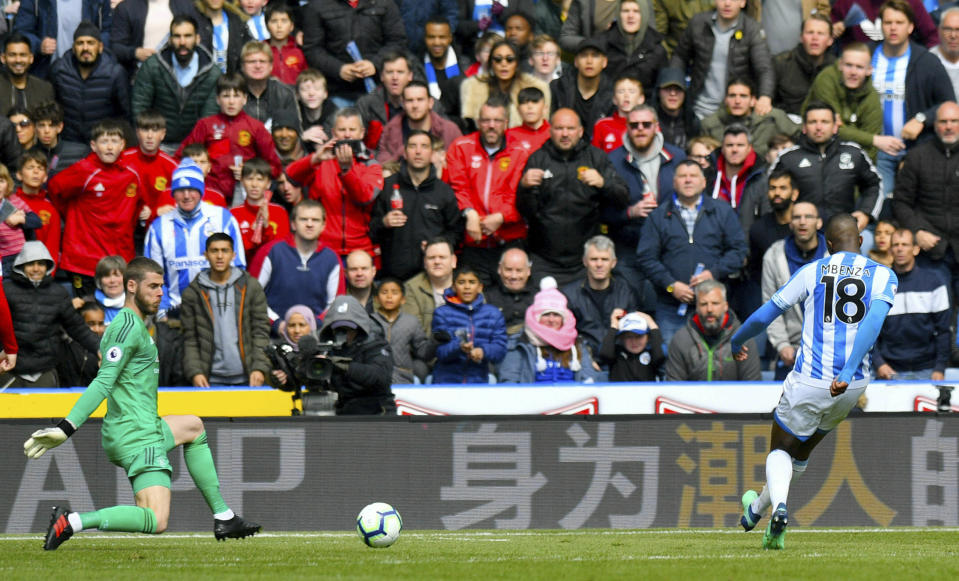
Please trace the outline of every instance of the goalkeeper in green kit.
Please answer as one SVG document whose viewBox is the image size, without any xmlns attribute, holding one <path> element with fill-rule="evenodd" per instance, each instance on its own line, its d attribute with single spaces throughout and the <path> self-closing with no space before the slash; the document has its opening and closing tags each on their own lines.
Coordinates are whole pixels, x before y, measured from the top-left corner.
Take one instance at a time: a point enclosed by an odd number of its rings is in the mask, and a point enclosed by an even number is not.
<svg viewBox="0 0 959 581">
<path fill-rule="evenodd" d="M 124 276 L 126 295 L 125 306 L 109 325 L 100 345 L 101 367 L 96 378 L 83 393 L 67 416 L 56 427 L 36 430 L 23 446 L 28 458 L 37 458 L 62 443 L 84 423 L 105 398 L 109 402 L 102 426 L 102 445 L 110 461 L 126 471 L 134 492 L 136 506 L 117 506 L 84 513 L 71 512 L 61 507 L 54 507 L 44 546 L 44 550 L 54 550 L 78 531 L 89 528 L 102 530 L 158 534 L 166 530 L 170 511 L 172 467 L 166 453 L 183 444 L 185 463 L 194 482 L 214 514 L 214 534 L 217 540 L 246 537 L 258 533 L 261 526 L 244 520 L 229 509 L 220 493 L 218 478 L 202 421 L 197 416 L 187 415 L 159 417 L 157 409 L 158 352 L 144 321 L 146 317 L 156 313 L 162 297 L 163 270 L 155 261 L 141 257 L 130 261 Z"/>
</svg>

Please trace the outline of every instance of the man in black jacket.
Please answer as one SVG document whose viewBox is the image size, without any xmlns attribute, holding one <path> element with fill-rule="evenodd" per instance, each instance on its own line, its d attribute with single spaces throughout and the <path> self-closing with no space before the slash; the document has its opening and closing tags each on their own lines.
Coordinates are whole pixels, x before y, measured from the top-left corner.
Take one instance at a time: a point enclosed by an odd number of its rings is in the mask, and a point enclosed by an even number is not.
<svg viewBox="0 0 959 581">
<path fill-rule="evenodd" d="M 332 342 L 338 345 L 328 352 L 334 367 L 331 379 L 331 389 L 339 394 L 335 407 L 337 415 L 395 415 L 396 407 L 391 385 L 393 358 L 390 346 L 380 333 L 373 332 L 377 325 L 355 298 L 348 296 L 339 296 L 334 300 L 326 314 L 319 336 L 320 342 Z M 300 353 L 308 356 L 300 345 Z"/>
<path fill-rule="evenodd" d="M 861 232 L 871 220 L 878 219 L 882 204 L 879 173 L 864 150 L 852 142 L 839 141 L 837 116 L 832 106 L 822 102 L 808 103 L 804 116 L 803 132 L 797 145 L 782 151 L 770 172 L 783 168 L 794 176 L 799 192 L 798 202 L 810 202 L 816 205 L 824 222 L 836 213 L 851 213 L 857 220 Z M 858 189 L 858 199 L 854 196 Z"/>
<path fill-rule="evenodd" d="M 164 141 L 167 146 L 175 150 L 201 118 L 213 115 L 219 111 L 216 99 L 216 82 L 222 73 L 216 65 L 210 52 L 200 43 L 197 20 L 191 15 L 174 16 L 169 29 L 169 40 L 158 53 L 151 56 L 140 67 L 134 79 L 132 94 L 132 105 L 134 117 L 147 110 L 155 110 L 165 117 L 167 130 Z M 177 70 L 193 68 L 195 62 L 196 73 L 189 78 L 178 76 Z"/>
<path fill-rule="evenodd" d="M 594 38 L 587 38 L 579 43 L 574 60 L 576 74 L 564 75 L 550 82 L 551 96 L 551 105 L 554 111 L 563 108 L 570 108 L 578 114 L 584 129 L 585 141 L 591 141 L 592 128 L 598 120 L 611 114 L 614 108 L 612 100 L 613 94 L 613 81 L 604 74 L 607 63 L 605 42 Z"/>
<path fill-rule="evenodd" d="M 919 261 L 921 266 L 933 266 L 951 279 L 953 294 L 959 287 L 959 230 L 956 226 L 959 222 L 959 183 L 954 176 L 959 175 L 959 106 L 954 102 L 946 102 L 940 106 L 935 119 L 936 137 L 921 144 L 909 151 L 904 160 L 897 181 L 893 199 L 893 214 L 901 226 L 915 232 L 915 241 L 921 250 Z"/>
<path fill-rule="evenodd" d="M 837 60 L 835 54 L 829 50 L 833 42 L 831 21 L 828 14 L 814 13 L 804 21 L 800 38 L 800 43 L 791 50 L 776 55 L 772 60 L 776 81 L 776 90 L 773 100 L 773 105 L 789 114 L 797 116 L 801 114 L 801 107 L 808 94 L 813 81 L 820 71 Z"/>
<path fill-rule="evenodd" d="M 600 347 L 615 315 L 617 319 L 629 312 L 651 308 L 656 305 L 640 305 L 630 285 L 623 279 L 614 277 L 612 273 L 616 263 L 615 244 L 607 236 L 597 235 L 588 240 L 585 244 L 582 260 L 586 268 L 586 275 L 584 280 L 574 282 L 561 289 L 568 299 L 568 306 L 576 318 L 576 327 L 580 337 L 594 356 L 598 355 Z"/>
<path fill-rule="evenodd" d="M 603 151 L 593 146 L 583 138 L 583 127 L 575 111 L 563 108 L 555 112 L 551 118 L 550 139 L 528 159 L 517 193 L 517 209 L 529 225 L 528 242 L 533 261 L 533 278 L 537 282 L 547 275 L 554 276 L 561 287 L 583 277 L 582 248 L 586 241 L 599 232 L 601 208 L 607 205 L 623 209 L 627 206 L 629 198 L 628 188 Z"/>
<path fill-rule="evenodd" d="M 673 54 L 669 65 L 688 72 L 690 79 L 690 88 L 686 98 L 693 104 L 697 117 L 701 119 L 713 113 L 721 106 L 727 79 L 742 77 L 753 79 L 758 86 L 758 97 L 755 110 L 760 115 L 768 114 L 772 107 L 772 99 L 775 89 L 775 78 L 770 54 L 761 25 L 743 12 L 746 0 L 718 0 L 715 11 L 699 13 L 692 17 Z M 724 60 L 714 63 L 715 58 L 724 56 Z"/>
<path fill-rule="evenodd" d="M 406 281 L 422 269 L 426 241 L 438 236 L 446 237 L 455 246 L 459 244 L 464 228 L 463 221 L 454 192 L 448 185 L 437 178 L 431 162 L 432 138 L 427 131 L 412 130 L 407 137 L 404 148 L 405 161 L 398 172 L 385 181 L 384 188 L 374 201 L 370 224 L 370 238 L 381 246 L 383 259 L 380 273 L 384 276 L 393 276 Z"/>
<path fill-rule="evenodd" d="M 73 38 L 73 47 L 62 58 L 55 61 L 51 69 L 51 80 L 59 103 L 63 106 L 65 123 L 62 139 L 84 143 L 90 142 L 90 132 L 93 126 L 104 119 L 119 118 L 127 119 L 131 118 L 130 86 L 125 70 L 109 52 L 105 52 L 100 33 L 96 26 L 88 21 L 83 21 L 77 28 Z"/>
<path fill-rule="evenodd" d="M 501 254 L 495 282 L 484 289 L 484 297 L 487 303 L 494 305 L 502 312 L 505 321 L 508 337 L 507 349 L 511 349 L 522 333 L 525 325 L 525 316 L 527 308 L 533 304 L 535 297 L 536 289 L 530 285 L 531 271 L 532 264 L 527 253 L 521 248 L 509 248 Z"/>
</svg>

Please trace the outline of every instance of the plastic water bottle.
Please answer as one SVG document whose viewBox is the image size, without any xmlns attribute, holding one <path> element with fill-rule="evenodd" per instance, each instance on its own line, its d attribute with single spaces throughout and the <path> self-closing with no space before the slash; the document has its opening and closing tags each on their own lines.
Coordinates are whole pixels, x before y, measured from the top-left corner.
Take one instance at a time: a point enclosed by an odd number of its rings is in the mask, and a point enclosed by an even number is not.
<svg viewBox="0 0 959 581">
<path fill-rule="evenodd" d="M 679 316 L 685 316 L 687 312 L 688 307 L 688 303 L 681 303 L 676 311 Z M 694 277 L 702 273 L 705 269 L 704 263 L 698 263 L 694 271 L 693 275 Z"/>
<path fill-rule="evenodd" d="M 391 208 L 394 210 L 402 210 L 404 204 L 402 195 L 399 190 L 399 184 L 394 184 L 392 193 L 390 199 Z"/>
</svg>

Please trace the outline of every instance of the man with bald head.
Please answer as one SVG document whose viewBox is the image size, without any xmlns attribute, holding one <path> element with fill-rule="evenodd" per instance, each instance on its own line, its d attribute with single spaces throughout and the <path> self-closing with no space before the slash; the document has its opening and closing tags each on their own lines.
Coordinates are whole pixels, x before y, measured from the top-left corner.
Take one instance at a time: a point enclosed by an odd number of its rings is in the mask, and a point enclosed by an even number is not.
<svg viewBox="0 0 959 581">
<path fill-rule="evenodd" d="M 593 146 L 584 137 L 583 126 L 577 112 L 563 107 L 552 114 L 550 122 L 550 140 L 529 156 L 517 193 L 517 208 L 529 226 L 528 246 L 533 262 L 533 279 L 537 282 L 547 275 L 553 276 L 561 286 L 583 278 L 585 271 L 582 260 L 582 250 L 586 241 L 599 232 L 601 211 L 606 207 L 625 212 L 629 198 L 628 188 L 603 151 Z"/>
<path fill-rule="evenodd" d="M 531 268 L 532 264 L 527 253 L 523 250 L 518 248 L 512 248 L 504 251 L 500 258 L 496 278 L 493 284 L 484 288 L 484 296 L 486 302 L 499 308 L 505 320 L 507 332 L 511 340 L 523 332 L 526 309 L 532 304 L 537 290 L 531 283 Z"/>
<path fill-rule="evenodd" d="M 749 355 L 744 343 L 794 306 L 802 303 L 805 329 L 793 369 L 786 377 L 783 394 L 774 413 L 769 453 L 766 460 L 766 485 L 760 494 L 750 489 L 742 497 L 743 513 L 741 524 L 747 532 L 756 527 L 766 509 L 774 508 L 762 541 L 764 549 L 783 549 L 788 518 L 787 499 L 791 483 L 805 471 L 810 453 L 823 438 L 843 420 L 864 392 L 870 379 L 870 365 L 862 360 L 875 343 L 887 314 L 895 300 L 899 280 L 892 270 L 860 254 L 861 238 L 856 217 L 841 212 L 831 218 L 826 229 L 826 245 L 832 254 L 805 265 L 739 328 L 730 342 L 734 358 L 742 362 Z"/>
<path fill-rule="evenodd" d="M 376 272 L 372 256 L 364 250 L 360 249 L 349 253 L 345 259 L 347 288 L 347 293 L 357 299 L 358 302 L 366 308 L 367 312 L 372 313 L 374 309 L 373 298 L 373 282 Z"/>
<path fill-rule="evenodd" d="M 952 297 L 959 288 L 959 225 L 959 182 L 955 178 L 959 171 L 959 105 L 949 100 L 939 107 L 934 124 L 935 138 L 924 141 L 909 151 L 897 176 L 892 204 L 894 215 L 900 226 L 915 232 L 915 241 L 921 250 L 917 259 L 920 265 L 937 269 L 951 281 Z"/>
</svg>

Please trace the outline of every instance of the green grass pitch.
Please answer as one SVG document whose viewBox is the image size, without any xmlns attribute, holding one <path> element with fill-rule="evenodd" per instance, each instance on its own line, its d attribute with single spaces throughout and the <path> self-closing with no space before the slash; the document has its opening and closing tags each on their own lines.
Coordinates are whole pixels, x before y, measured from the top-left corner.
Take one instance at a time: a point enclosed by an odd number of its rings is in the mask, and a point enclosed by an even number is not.
<svg viewBox="0 0 959 581">
<path fill-rule="evenodd" d="M 758 529 L 749 534 L 734 530 L 553 531 L 404 531 L 396 545 L 385 549 L 368 549 L 353 532 L 265 533 L 254 538 L 217 544 L 211 533 L 198 534 L 171 533 L 153 537 L 114 534 L 80 533 L 54 552 L 43 552 L 41 535 L 0 535 L 0 580 L 149 579 L 346 579 L 353 580 L 510 579 L 558 581 L 568 579 L 870 579 L 959 579 L 959 528 L 843 529 L 796 529 L 788 531 L 785 552 L 764 551 L 760 547 L 762 534 Z"/>
</svg>

